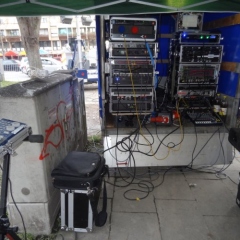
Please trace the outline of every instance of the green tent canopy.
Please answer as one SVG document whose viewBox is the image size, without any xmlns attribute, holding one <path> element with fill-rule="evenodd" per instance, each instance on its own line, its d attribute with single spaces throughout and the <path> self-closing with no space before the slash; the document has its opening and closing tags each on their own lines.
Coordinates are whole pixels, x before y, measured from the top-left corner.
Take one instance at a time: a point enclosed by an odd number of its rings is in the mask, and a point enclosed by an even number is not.
<svg viewBox="0 0 240 240">
<path fill-rule="evenodd" d="M 152 0 L 148 1 L 140 0 L 0 0 L 0 16 L 28 16 L 61 15 L 82 15 L 87 14 L 100 15 L 109 14 L 113 15 L 122 14 L 131 14 L 171 12 L 182 12 L 186 11 L 188 12 L 192 11 L 209 12 L 240 12 L 240 0 L 205 0 L 201 1 L 197 0 Z"/>
</svg>

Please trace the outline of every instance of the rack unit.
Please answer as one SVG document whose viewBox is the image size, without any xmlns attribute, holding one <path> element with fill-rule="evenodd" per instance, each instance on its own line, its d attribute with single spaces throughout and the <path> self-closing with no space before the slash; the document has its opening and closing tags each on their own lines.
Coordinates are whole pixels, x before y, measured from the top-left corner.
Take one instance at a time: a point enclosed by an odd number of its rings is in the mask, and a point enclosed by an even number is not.
<svg viewBox="0 0 240 240">
<path fill-rule="evenodd" d="M 223 46 L 219 45 L 221 37 L 221 34 L 213 34 L 206 32 L 200 32 L 196 33 L 190 32 L 183 32 L 179 33 L 176 33 L 176 37 L 172 40 L 170 56 L 171 89 L 171 93 L 172 97 L 184 98 L 201 97 L 211 99 L 215 97 L 217 91 L 220 67 L 223 51 Z"/>
<path fill-rule="evenodd" d="M 146 115 L 152 112 L 154 108 L 155 90 L 154 91 L 155 77 L 155 68 L 157 55 L 157 43 L 153 42 L 156 38 L 157 21 L 153 18 L 132 18 L 114 17 L 110 19 L 110 30 L 109 57 L 109 78 L 108 82 L 109 102 L 109 112 L 112 114 Z"/>
</svg>

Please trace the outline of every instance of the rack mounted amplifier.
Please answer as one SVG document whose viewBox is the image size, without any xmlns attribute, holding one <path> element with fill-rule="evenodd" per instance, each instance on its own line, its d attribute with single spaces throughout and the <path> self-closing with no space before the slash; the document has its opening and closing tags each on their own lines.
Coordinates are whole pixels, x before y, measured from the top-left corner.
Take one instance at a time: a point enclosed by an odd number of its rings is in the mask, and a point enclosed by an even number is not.
<svg viewBox="0 0 240 240">
<path fill-rule="evenodd" d="M 178 79 L 178 84 L 203 84 L 207 85 L 216 84 L 218 83 L 218 80 L 220 68 L 220 64 L 179 64 Z"/>
<path fill-rule="evenodd" d="M 149 49 L 151 52 L 150 54 L 145 43 L 141 42 L 110 42 L 109 45 L 109 57 L 112 58 L 137 58 L 152 58 L 150 57 L 156 58 L 157 56 L 157 43 L 149 43 Z"/>
<path fill-rule="evenodd" d="M 180 48 L 180 52 L 179 54 L 181 63 L 207 63 L 205 64 L 214 63 L 220 63 L 222 59 L 223 46 L 221 45 L 182 45 Z"/>
</svg>

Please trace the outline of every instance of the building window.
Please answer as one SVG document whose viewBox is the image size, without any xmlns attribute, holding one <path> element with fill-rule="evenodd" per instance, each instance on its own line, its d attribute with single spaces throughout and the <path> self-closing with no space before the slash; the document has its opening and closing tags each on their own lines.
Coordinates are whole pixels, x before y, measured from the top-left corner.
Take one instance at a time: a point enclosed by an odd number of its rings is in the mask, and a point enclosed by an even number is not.
<svg viewBox="0 0 240 240">
<path fill-rule="evenodd" d="M 46 48 L 51 47 L 51 42 L 49 41 L 41 41 L 40 40 L 39 45 L 41 48 Z"/>
<path fill-rule="evenodd" d="M 0 30 L 0 36 L 4 36 L 4 30 Z"/>
<path fill-rule="evenodd" d="M 89 33 L 94 33 L 95 32 L 95 28 L 93 27 L 89 27 L 88 30 Z"/>
<path fill-rule="evenodd" d="M 59 35 L 67 35 L 67 32 L 69 35 L 72 34 L 72 29 L 70 28 L 60 28 L 58 29 Z"/>
<path fill-rule="evenodd" d="M 57 50 L 61 49 L 61 42 L 59 41 L 52 41 L 53 49 L 53 50 Z"/>
<path fill-rule="evenodd" d="M 19 30 L 17 29 L 13 29 L 15 30 L 7 30 L 7 35 L 10 36 L 20 36 Z"/>
<path fill-rule="evenodd" d="M 40 29 L 39 34 L 40 35 L 48 35 L 48 29 Z"/>
<path fill-rule="evenodd" d="M 18 49 L 19 47 L 19 50 L 22 46 L 21 47 L 21 42 L 15 42 L 11 43 L 12 48 L 14 48 Z"/>
<path fill-rule="evenodd" d="M 73 28 L 73 36 L 76 36 L 77 35 L 76 30 L 76 28 Z"/>
<path fill-rule="evenodd" d="M 80 28 L 80 32 L 83 33 L 85 33 L 85 28 Z"/>
<path fill-rule="evenodd" d="M 9 43 L 8 42 L 4 42 L 3 45 L 4 48 L 7 49 L 9 48 Z"/>
</svg>

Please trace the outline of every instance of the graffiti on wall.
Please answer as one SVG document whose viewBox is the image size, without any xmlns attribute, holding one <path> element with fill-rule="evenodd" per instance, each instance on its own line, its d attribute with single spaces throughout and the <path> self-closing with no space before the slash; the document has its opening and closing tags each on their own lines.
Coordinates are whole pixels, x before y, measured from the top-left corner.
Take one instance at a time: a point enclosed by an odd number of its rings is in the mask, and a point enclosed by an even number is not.
<svg viewBox="0 0 240 240">
<path fill-rule="evenodd" d="M 72 134 L 71 129 L 71 119 L 73 115 L 72 98 L 72 87 L 70 87 L 69 93 L 65 99 L 64 101 L 59 101 L 56 107 L 54 107 L 48 111 L 48 119 L 51 119 L 51 123 L 49 127 L 45 130 L 45 136 L 42 150 L 40 156 L 39 155 L 39 160 L 43 160 L 50 155 L 51 147 L 58 149 L 62 142 L 63 144 L 64 139 L 69 140 L 70 140 Z M 54 123 L 53 121 L 54 118 Z"/>
</svg>

